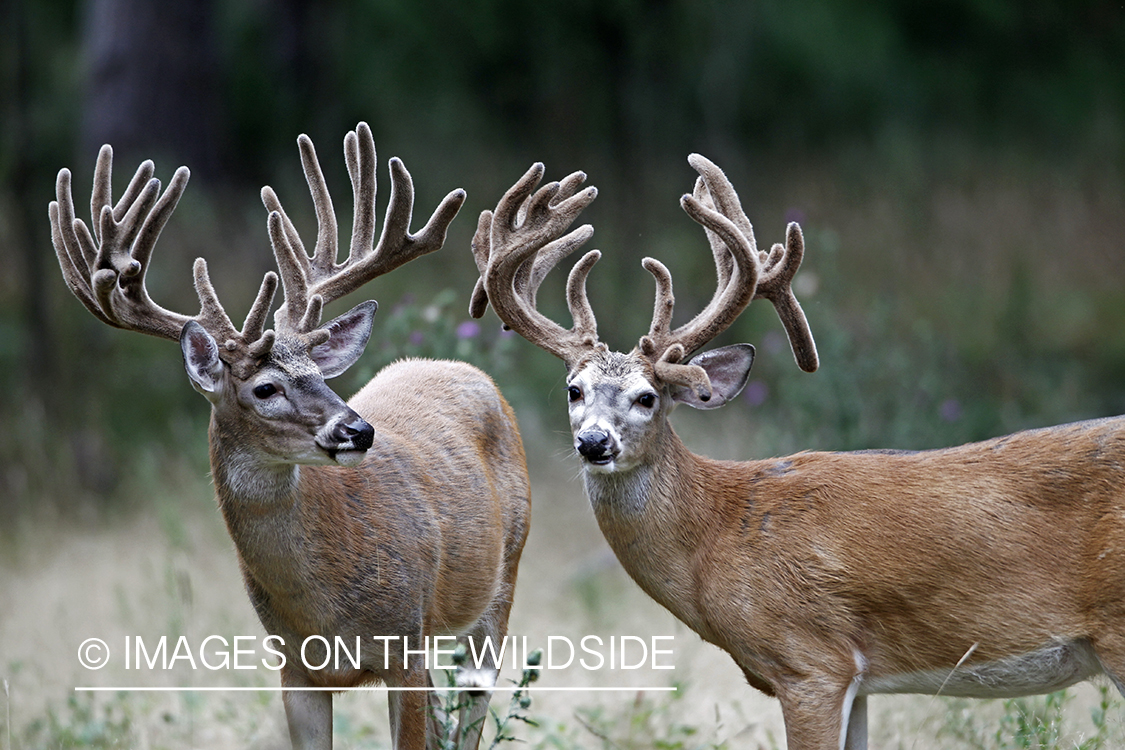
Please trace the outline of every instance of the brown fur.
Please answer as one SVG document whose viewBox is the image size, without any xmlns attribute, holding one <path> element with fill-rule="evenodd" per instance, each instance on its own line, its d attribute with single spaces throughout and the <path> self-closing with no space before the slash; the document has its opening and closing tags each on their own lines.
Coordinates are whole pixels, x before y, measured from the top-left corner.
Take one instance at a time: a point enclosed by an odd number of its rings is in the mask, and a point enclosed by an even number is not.
<svg viewBox="0 0 1125 750">
<path fill-rule="evenodd" d="M 211 424 L 211 462 L 219 504 L 237 550 L 248 593 L 267 632 L 284 637 L 287 665 L 282 675 L 285 686 L 348 687 L 381 681 L 393 686 L 428 686 L 430 678 L 419 663 L 403 664 L 401 641 L 390 643 L 390 670 L 383 670 L 383 648 L 372 636 L 410 636 L 412 650 L 421 649 L 422 637 L 443 634 L 503 637 L 515 587 L 518 560 L 529 528 L 530 494 L 523 450 L 513 412 L 486 374 L 464 363 L 409 360 L 388 366 L 348 402 L 376 431 L 375 441 L 358 467 L 311 466 L 289 467 L 298 477 L 291 491 L 263 502 L 240 494 L 237 479 L 231 476 L 228 446 L 255 442 L 256 423 L 217 406 Z M 363 669 L 305 671 L 300 660 L 300 644 L 309 635 L 340 636 L 350 645 L 361 636 L 364 658 Z M 392 710 L 400 715 L 396 748 L 425 747 L 427 696 L 410 692 L 391 694 Z"/>
<path fill-rule="evenodd" d="M 653 427 L 640 466 L 628 475 L 587 473 L 586 482 L 600 528 L 626 570 L 646 592 L 708 640 L 730 653 L 754 687 L 781 698 L 792 749 L 838 747 L 842 726 L 841 701 L 853 679 L 869 686 L 921 671 L 947 674 L 1013 658 L 1062 642 L 1086 643 L 1120 688 L 1125 677 L 1125 418 L 1100 420 L 1026 432 L 956 448 L 919 452 L 802 453 L 784 458 L 742 462 L 712 460 L 689 452 L 663 417 Z M 975 694 L 971 688 L 947 687 L 947 694 Z"/>
</svg>

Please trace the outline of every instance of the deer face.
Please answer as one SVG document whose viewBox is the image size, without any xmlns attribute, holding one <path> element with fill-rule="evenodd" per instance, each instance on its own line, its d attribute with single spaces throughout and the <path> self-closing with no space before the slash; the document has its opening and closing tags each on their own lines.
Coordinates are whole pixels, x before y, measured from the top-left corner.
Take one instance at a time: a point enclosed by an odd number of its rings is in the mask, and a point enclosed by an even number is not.
<svg viewBox="0 0 1125 750">
<path fill-rule="evenodd" d="M 711 399 L 702 401 L 693 389 L 662 381 L 655 373 L 651 361 L 635 350 L 628 354 L 600 351 L 579 364 L 571 373 L 567 382 L 570 419 L 575 449 L 590 472 L 604 474 L 629 471 L 651 460 L 653 452 L 659 450 L 658 439 L 665 428 L 668 416 L 677 403 L 683 403 L 701 409 L 717 408 L 737 396 L 745 385 L 753 362 L 754 350 L 751 345 L 741 344 L 701 353 L 687 364 L 702 367 L 710 379 Z"/>
<path fill-rule="evenodd" d="M 653 424 L 662 421 L 670 407 L 667 390 L 657 382 L 647 361 L 637 355 L 612 352 L 598 352 L 575 369 L 567 380 L 569 413 L 575 448 L 588 470 L 595 473 L 610 473 L 630 470 L 640 462 L 645 454 Z"/>
<path fill-rule="evenodd" d="M 327 386 L 325 379 L 342 373 L 360 357 L 370 335 L 374 306 L 366 303 L 325 325 L 332 334 L 326 343 L 311 347 L 299 336 L 280 332 L 266 355 L 258 361 L 232 366 L 221 359 L 216 341 L 199 324 L 188 322 L 181 336 L 185 367 L 193 386 L 212 403 L 217 424 L 235 435 L 242 446 L 268 462 L 282 464 L 357 465 L 373 442 L 374 429 Z"/>
</svg>

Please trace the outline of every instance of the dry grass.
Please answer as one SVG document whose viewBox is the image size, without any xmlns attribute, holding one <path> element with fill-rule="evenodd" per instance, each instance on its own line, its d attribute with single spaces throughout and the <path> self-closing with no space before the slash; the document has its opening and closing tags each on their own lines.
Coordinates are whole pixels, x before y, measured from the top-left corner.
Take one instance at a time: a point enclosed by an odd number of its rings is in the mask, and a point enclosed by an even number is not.
<svg viewBox="0 0 1125 750">
<path fill-rule="evenodd" d="M 118 658 L 108 668 L 91 673 L 76 662 L 78 644 L 91 635 L 119 645 L 127 634 L 152 639 L 183 634 L 196 644 L 208 634 L 264 636 L 244 594 L 232 547 L 201 476 L 172 497 L 154 499 L 154 504 L 175 503 L 176 513 L 142 510 L 111 522 L 31 528 L 9 543 L 0 574 L 0 673 L 9 683 L 10 732 L 10 750 L 36 747 L 281 748 L 288 746 L 278 693 L 181 693 L 73 694 L 75 685 L 177 685 L 276 686 L 272 671 L 124 671 Z M 577 692 L 535 693 L 530 713 L 541 726 L 516 730 L 535 747 L 655 747 L 662 739 L 667 747 L 784 747 L 779 705 L 747 687 L 731 659 L 705 643 L 640 592 L 625 575 L 600 536 L 577 479 L 568 479 L 569 460 L 555 461 L 534 450 L 534 525 L 524 556 L 510 633 L 528 636 L 530 646 L 544 646 L 547 636 L 675 635 L 674 671 L 545 670 L 538 685 L 558 687 L 629 686 L 637 689 L 622 693 Z M 924 697 L 876 697 L 872 702 L 872 749 L 962 747 L 939 734 L 964 706 Z M 385 697 L 377 691 L 337 697 L 337 748 L 388 747 Z M 1098 699 L 1092 688 L 1082 687 L 1067 708 L 1076 726 L 1088 727 L 1088 710 Z M 999 721 L 1005 708 L 994 702 L 971 705 L 973 720 L 987 727 Z M 678 685 L 677 695 L 644 691 L 645 686 Z M 506 667 L 501 679 L 518 679 L 518 672 Z"/>
</svg>

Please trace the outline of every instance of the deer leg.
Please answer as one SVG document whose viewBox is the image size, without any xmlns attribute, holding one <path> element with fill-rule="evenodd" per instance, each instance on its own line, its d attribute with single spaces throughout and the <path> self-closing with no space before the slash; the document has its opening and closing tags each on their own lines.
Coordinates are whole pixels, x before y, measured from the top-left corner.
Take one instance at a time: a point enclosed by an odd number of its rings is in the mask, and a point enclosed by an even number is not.
<svg viewBox="0 0 1125 750">
<path fill-rule="evenodd" d="M 862 708 L 864 701 L 853 694 L 857 683 L 841 685 L 821 679 L 806 679 L 795 685 L 783 688 L 779 693 L 786 733 L 788 750 L 863 750 L 866 744 L 855 745 L 850 743 L 860 740 L 864 732 L 850 730 L 849 724 L 858 699 Z"/>
<path fill-rule="evenodd" d="M 427 746 L 428 727 L 432 726 L 433 718 L 431 711 L 431 692 L 419 689 L 433 687 L 426 669 L 419 667 L 406 668 L 400 680 L 386 680 L 389 686 L 397 687 L 416 688 L 412 690 L 392 691 L 388 699 L 389 707 L 393 750 L 424 750 Z M 434 740 L 437 734 L 430 732 Z"/>
<path fill-rule="evenodd" d="M 282 696 L 291 742 L 294 750 L 332 750 L 332 693 L 320 691 L 284 690 Z M 293 670 L 283 669 L 281 675 L 282 688 L 310 687 L 310 683 L 305 676 Z"/>
<path fill-rule="evenodd" d="M 505 571 L 504 584 L 497 592 L 488 608 L 469 632 L 459 638 L 459 642 L 464 643 L 469 653 L 468 661 L 457 673 L 457 683 L 459 687 L 479 688 L 467 692 L 459 713 L 458 730 L 458 747 L 467 750 L 476 750 L 487 718 L 492 689 L 496 684 L 501 665 L 484 646 L 486 639 L 491 639 L 497 655 L 506 636 L 517 572 L 518 553 Z M 467 643 L 471 639 L 478 655 L 482 655 L 479 667 L 472 657 L 474 651 Z"/>
<path fill-rule="evenodd" d="M 494 662 L 490 654 L 484 655 L 478 669 L 470 648 L 468 662 L 457 671 L 456 686 L 471 689 L 463 693 L 458 718 L 457 747 L 467 750 L 475 750 L 478 746 L 486 719 L 492 689 L 496 684 L 500 665 Z M 487 612 L 470 632 L 458 639 L 468 648 L 471 637 L 479 655 L 485 638 L 490 637 L 498 650 L 506 632 L 507 606 L 504 606 L 503 621 L 498 623 L 492 611 Z"/>
<path fill-rule="evenodd" d="M 460 750 L 460 745 L 456 743 L 456 720 L 447 710 L 446 702 L 443 698 L 444 693 L 439 691 L 428 692 L 427 721 L 427 748 L 441 748 L 451 746 Z M 426 673 L 427 685 L 433 686 L 431 673 Z M 460 702 L 463 698 L 458 694 L 455 699 Z M 445 741 L 452 738 L 452 743 Z"/>
<path fill-rule="evenodd" d="M 1097 640 L 1094 644 L 1094 649 L 1098 660 L 1102 668 L 1119 692 L 1125 698 L 1125 638 L 1109 637 L 1104 637 Z"/>
<path fill-rule="evenodd" d="M 867 705 L 866 696 L 856 696 L 853 701 L 847 722 L 846 735 L 844 746 L 844 750 L 867 750 Z"/>
</svg>

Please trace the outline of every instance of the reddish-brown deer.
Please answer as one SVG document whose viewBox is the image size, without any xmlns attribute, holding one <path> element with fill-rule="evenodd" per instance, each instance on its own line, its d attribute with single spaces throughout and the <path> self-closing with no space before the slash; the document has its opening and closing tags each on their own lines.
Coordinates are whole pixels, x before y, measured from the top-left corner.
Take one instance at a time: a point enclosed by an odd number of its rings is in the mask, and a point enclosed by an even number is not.
<svg viewBox="0 0 1125 750">
<path fill-rule="evenodd" d="M 324 383 L 356 362 L 368 341 L 377 304 L 369 301 L 322 325 L 322 306 L 444 243 L 447 228 L 465 199 L 461 189 L 447 195 L 421 232 L 410 234 L 413 184 L 401 160 L 390 160 L 391 195 L 381 234 L 375 247 L 376 156 L 370 129 L 362 122 L 343 142 L 356 207 L 349 256 L 338 264 L 336 218 L 312 143 L 305 135 L 297 140 L 319 223 L 316 245 L 311 258 L 271 188 L 261 191 L 284 296 L 271 331 L 264 327 L 279 276 L 268 272 L 240 332 L 220 305 L 202 258 L 195 263 L 195 285 L 202 311 L 192 318 L 162 309 L 146 293 L 145 276 L 154 244 L 188 182 L 188 169 L 181 167 L 162 196 L 150 161 L 142 164 L 117 205 L 111 200 L 111 149 L 103 146 L 95 169 L 91 228 L 75 218 L 68 169 L 61 170 L 50 212 L 55 247 L 68 286 L 94 315 L 107 324 L 180 341 L 190 383 L 211 402 L 210 459 L 218 503 L 236 548 L 247 591 L 266 632 L 284 639 L 283 697 L 292 744 L 300 749 L 332 747 L 332 693 L 328 690 L 380 682 L 402 689 L 389 694 L 393 746 L 415 750 L 436 743 L 423 639 L 437 635 L 501 639 L 505 635 L 520 555 L 529 529 L 530 495 L 524 453 L 513 412 L 487 375 L 465 363 L 409 359 L 383 369 L 347 404 Z M 481 669 L 461 672 L 463 685 L 480 688 L 460 713 L 461 742 L 475 748 L 498 667 L 486 661 Z M 345 658 L 316 670 L 326 655 L 315 638 L 303 658 L 300 647 L 310 635 L 361 647 L 358 667 Z"/>
<path fill-rule="evenodd" d="M 770 299 L 781 317 L 801 369 L 814 371 L 818 363 L 811 333 L 789 285 L 804 253 L 799 226 L 790 223 L 785 244 L 759 253 L 750 224 L 727 177 L 709 161 L 695 154 L 688 159 L 701 176 L 680 204 L 708 235 L 719 275 L 715 296 L 698 316 L 673 330 L 671 277 L 662 263 L 646 258 L 642 264 L 656 278 L 657 296 L 651 328 L 631 353 L 611 352 L 599 341 L 584 282 L 599 252 L 589 252 L 572 268 L 566 292 L 574 326 L 567 330 L 536 311 L 536 293 L 545 274 L 593 233 L 588 225 L 563 234 L 596 193 L 580 172 L 536 190 L 544 169 L 537 163 L 480 220 L 472 248 L 482 275 L 470 308 L 478 317 L 490 301 L 503 323 L 565 362 L 575 450 L 583 462 L 586 489 L 602 532 L 627 572 L 646 592 L 703 637 L 731 654 L 752 686 L 780 699 L 790 750 L 863 749 L 867 743 L 866 695 L 881 693 L 920 693 L 975 697 L 1007 697 L 1053 691 L 1103 672 L 1125 693 L 1125 419 L 1099 420 L 1022 433 L 962 447 L 918 452 L 801 453 L 785 458 L 743 462 L 714 460 L 690 453 L 667 421 L 677 402 L 709 410 L 734 399 L 747 380 L 754 349 L 745 343 L 692 355 L 731 324 L 754 297 Z"/>
</svg>

